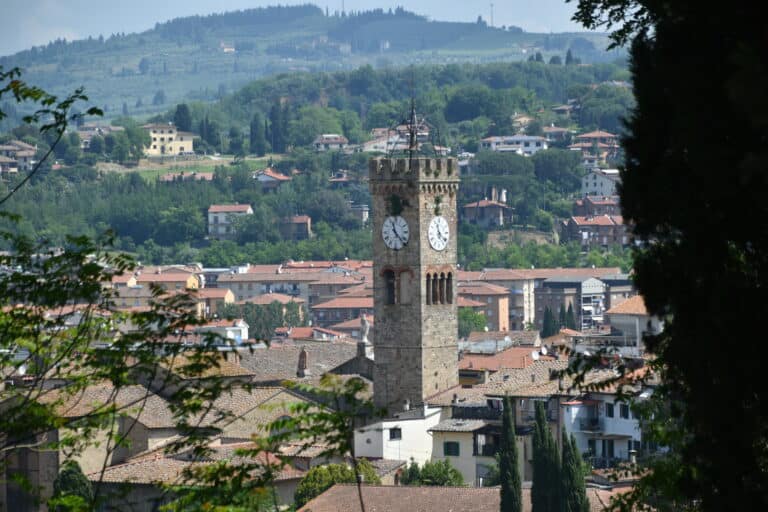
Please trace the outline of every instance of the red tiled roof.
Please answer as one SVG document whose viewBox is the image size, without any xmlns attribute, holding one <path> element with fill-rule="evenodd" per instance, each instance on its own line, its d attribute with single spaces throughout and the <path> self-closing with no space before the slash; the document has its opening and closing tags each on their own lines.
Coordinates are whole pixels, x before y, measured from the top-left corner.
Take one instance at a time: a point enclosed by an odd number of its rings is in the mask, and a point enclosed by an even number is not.
<svg viewBox="0 0 768 512">
<path fill-rule="evenodd" d="M 268 305 L 275 301 L 283 304 L 287 304 L 293 302 L 300 304 L 306 302 L 299 297 L 296 297 L 280 293 L 266 293 L 261 295 L 240 301 L 237 303 L 245 304 L 250 303 L 260 305 Z"/>
<path fill-rule="evenodd" d="M 268 177 L 278 181 L 288 181 L 292 180 L 292 178 L 281 173 L 269 167 L 260 172 L 260 174 Z"/>
<path fill-rule="evenodd" d="M 246 213 L 251 210 L 251 206 L 247 204 L 236 204 L 232 205 L 211 205 L 208 210 L 209 213 Z"/>
<path fill-rule="evenodd" d="M 194 295 L 199 298 L 204 299 L 222 299 L 226 298 L 227 294 L 230 294 L 232 292 L 227 288 L 201 288 L 196 291 Z"/>
<path fill-rule="evenodd" d="M 186 283 L 188 279 L 192 276 L 192 274 L 184 273 L 165 272 L 159 273 L 142 273 L 136 277 L 137 283 L 142 283 L 177 282 Z"/>
<path fill-rule="evenodd" d="M 474 282 L 463 282 L 458 284 L 458 291 L 459 295 L 508 295 L 509 291 L 507 288 L 482 281 L 476 281 Z"/>
<path fill-rule="evenodd" d="M 617 137 L 616 135 L 611 133 L 599 130 L 586 133 L 577 136 L 576 138 L 579 139 L 605 138 L 613 138 Z"/>
<path fill-rule="evenodd" d="M 497 512 L 500 507 L 500 487 L 379 486 L 373 485 L 362 485 L 361 492 L 365 510 L 379 512 Z M 303 506 L 298 512 L 358 512 L 362 510 L 357 486 L 353 484 L 337 484 Z M 586 493 L 589 501 L 589 512 L 596 512 L 604 510 L 613 496 L 629 491 L 632 487 L 623 487 L 610 490 L 588 488 Z M 522 512 L 531 512 L 532 508 L 530 488 L 522 488 Z"/>
<path fill-rule="evenodd" d="M 465 354 L 459 362 L 459 369 L 467 369 L 497 371 L 502 368 L 517 369 L 521 369 L 526 368 L 535 362 L 531 356 L 532 351 L 531 347 L 512 347 L 492 355 L 474 354 Z M 540 356 L 540 360 L 548 360 L 553 358 L 546 356 Z"/>
<path fill-rule="evenodd" d="M 482 307 L 486 305 L 481 302 L 471 299 L 462 295 L 459 295 L 457 302 L 458 307 Z"/>
<path fill-rule="evenodd" d="M 361 319 L 360 317 L 348 320 L 330 326 L 332 330 L 347 329 L 353 329 L 361 327 Z M 374 315 L 365 315 L 368 321 L 372 326 L 374 323 Z"/>
<path fill-rule="evenodd" d="M 620 314 L 624 315 L 647 316 L 648 312 L 644 303 L 644 299 L 641 295 L 637 295 L 626 300 L 606 311 L 606 314 Z"/>
<path fill-rule="evenodd" d="M 613 218 L 607 215 L 603 215 L 599 216 L 590 217 L 580 216 L 574 216 L 570 218 L 576 225 L 581 226 L 612 226 L 617 225 Z"/>
<path fill-rule="evenodd" d="M 373 297 L 337 297 L 337 298 L 312 306 L 312 309 L 345 309 L 349 308 L 364 309 L 373 309 Z"/>
</svg>

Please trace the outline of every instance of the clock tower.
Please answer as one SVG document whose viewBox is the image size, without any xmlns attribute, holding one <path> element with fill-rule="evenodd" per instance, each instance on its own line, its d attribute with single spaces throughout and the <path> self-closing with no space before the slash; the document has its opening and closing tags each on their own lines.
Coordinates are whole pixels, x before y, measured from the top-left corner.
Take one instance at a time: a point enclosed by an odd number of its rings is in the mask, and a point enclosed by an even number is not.
<svg viewBox="0 0 768 512">
<path fill-rule="evenodd" d="M 374 332 L 374 400 L 377 406 L 386 408 L 389 414 L 423 404 L 428 397 L 458 384 L 458 332 L 456 282 L 458 166 L 453 158 L 378 158 L 369 160 L 369 177 L 373 208 Z"/>
</svg>

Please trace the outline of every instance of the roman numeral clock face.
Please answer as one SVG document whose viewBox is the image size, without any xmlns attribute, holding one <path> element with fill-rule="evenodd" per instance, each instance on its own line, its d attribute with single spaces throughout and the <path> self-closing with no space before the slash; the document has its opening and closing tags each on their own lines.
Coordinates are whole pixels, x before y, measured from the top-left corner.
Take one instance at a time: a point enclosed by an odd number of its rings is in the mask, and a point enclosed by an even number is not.
<svg viewBox="0 0 768 512">
<path fill-rule="evenodd" d="M 444 217 L 440 216 L 436 216 L 431 221 L 428 230 L 428 239 L 430 244 L 434 250 L 441 251 L 446 248 L 449 240 L 449 228 L 448 223 Z"/>
<path fill-rule="evenodd" d="M 400 216 L 389 216 L 384 221 L 382 227 L 382 237 L 385 244 L 388 248 L 395 250 L 400 250 L 406 245 L 409 239 L 409 227 L 405 219 Z"/>
</svg>

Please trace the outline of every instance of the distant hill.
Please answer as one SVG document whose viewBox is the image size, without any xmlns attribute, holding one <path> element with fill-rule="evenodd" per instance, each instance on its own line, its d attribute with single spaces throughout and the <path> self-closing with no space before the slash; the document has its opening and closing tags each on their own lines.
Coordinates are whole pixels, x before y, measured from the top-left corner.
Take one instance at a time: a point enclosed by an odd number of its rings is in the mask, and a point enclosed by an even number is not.
<svg viewBox="0 0 768 512">
<path fill-rule="evenodd" d="M 316 6 L 308 5 L 278 6 L 174 19 L 139 34 L 113 34 L 109 37 L 74 41 L 59 40 L 5 57 L 0 57 L 0 64 L 6 68 L 16 66 L 24 69 L 26 79 L 55 93 L 65 93 L 83 84 L 93 103 L 105 108 L 107 118 L 121 115 L 146 116 L 167 110 L 170 105 L 182 100 L 213 101 L 255 79 L 284 72 L 349 70 L 367 64 L 377 67 L 397 67 L 411 64 L 471 62 L 520 61 L 540 51 L 545 59 L 555 55 L 563 57 L 569 48 L 583 62 L 599 62 L 617 59 L 617 54 L 603 51 L 608 40 L 604 35 L 591 33 L 565 34 L 529 34 L 516 27 L 492 28 L 482 21 L 467 23 L 433 21 L 399 8 L 393 11 L 377 10 L 346 14 L 328 13 Z"/>
</svg>

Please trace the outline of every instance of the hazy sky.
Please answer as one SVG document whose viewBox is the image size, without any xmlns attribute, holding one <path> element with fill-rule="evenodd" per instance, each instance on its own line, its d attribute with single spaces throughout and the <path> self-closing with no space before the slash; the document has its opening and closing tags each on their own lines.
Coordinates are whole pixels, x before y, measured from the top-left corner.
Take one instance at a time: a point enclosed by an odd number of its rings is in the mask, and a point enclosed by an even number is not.
<svg viewBox="0 0 768 512">
<path fill-rule="evenodd" d="M 204 14 L 269 5 L 314 3 L 322 8 L 328 7 L 331 12 L 342 9 L 342 0 L 329 1 L 293 0 L 168 0 L 1 0 L 0 5 L 0 55 L 7 55 L 34 45 L 44 44 L 57 38 L 77 39 L 120 32 L 139 32 L 153 27 L 156 22 L 189 15 Z M 494 26 L 515 25 L 534 32 L 557 32 L 582 30 L 580 26 L 570 21 L 575 8 L 574 3 L 566 4 L 564 0 L 495 0 L 494 5 Z M 475 0 L 343 0 L 346 11 L 402 6 L 409 10 L 440 20 L 473 21 L 480 15 L 490 23 L 491 2 Z"/>
</svg>

